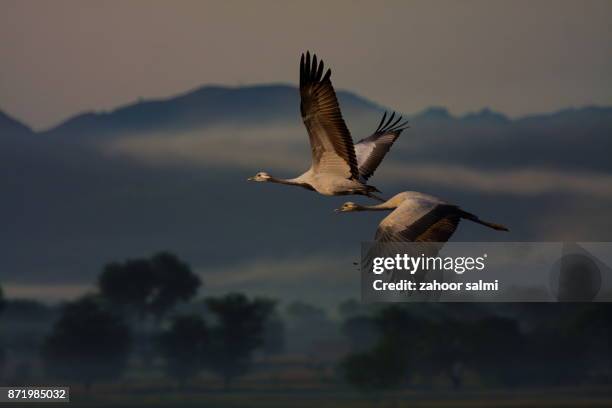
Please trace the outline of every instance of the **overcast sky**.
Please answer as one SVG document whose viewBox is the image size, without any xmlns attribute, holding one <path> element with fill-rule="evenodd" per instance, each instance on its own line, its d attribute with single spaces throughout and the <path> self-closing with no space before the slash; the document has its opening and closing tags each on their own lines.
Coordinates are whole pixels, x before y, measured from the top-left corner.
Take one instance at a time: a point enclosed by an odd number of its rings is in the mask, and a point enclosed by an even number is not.
<svg viewBox="0 0 612 408">
<path fill-rule="evenodd" d="M 138 99 L 171 96 L 205 84 L 297 83 L 299 54 L 306 49 L 315 50 L 332 67 L 334 86 L 351 90 L 384 105 L 409 113 L 431 105 L 444 105 L 457 114 L 487 106 L 514 116 L 589 104 L 612 105 L 612 1 L 368 1 L 334 2 L 200 1 L 46 1 L 0 0 L 0 108 L 38 129 L 49 127 L 80 111 L 109 109 Z"/>
</svg>

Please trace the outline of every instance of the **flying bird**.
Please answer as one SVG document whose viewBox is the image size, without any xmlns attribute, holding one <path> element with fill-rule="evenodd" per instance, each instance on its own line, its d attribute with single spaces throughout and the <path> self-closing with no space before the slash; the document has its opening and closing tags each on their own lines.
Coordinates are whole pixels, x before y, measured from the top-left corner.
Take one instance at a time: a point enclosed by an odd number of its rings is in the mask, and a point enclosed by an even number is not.
<svg viewBox="0 0 612 408">
<path fill-rule="evenodd" d="M 384 114 L 378 127 L 372 135 L 354 144 L 349 131 L 343 119 L 335 92 L 330 79 L 332 71 L 328 68 L 324 75 L 324 65 L 322 60 L 318 61 L 316 55 L 302 54 L 300 64 L 300 81 L 301 115 L 309 136 L 312 156 L 311 168 L 298 177 L 291 179 L 283 179 L 274 177 L 265 172 L 260 172 L 247 180 L 258 182 L 271 182 L 302 187 L 326 195 L 363 195 L 382 201 L 386 201 L 373 193 L 380 192 L 376 187 L 366 184 L 402 131 L 407 127 L 401 116 L 395 117 L 395 112 L 388 117 Z"/>
<path fill-rule="evenodd" d="M 363 260 L 366 268 L 375 256 L 394 256 L 400 252 L 409 252 L 414 258 L 422 255 L 431 257 L 437 256 L 442 247 L 454 233 L 463 218 L 499 231 L 509 231 L 506 227 L 502 225 L 485 221 L 455 205 L 447 203 L 435 197 L 418 192 L 400 192 L 382 204 L 370 206 L 362 205 L 351 202 L 344 203 L 336 212 L 368 211 L 392 211 L 379 224 L 374 239 L 378 245 L 372 246 Z M 411 275 L 413 279 L 417 281 L 441 279 L 441 270 L 428 271 L 423 269 L 416 275 L 412 272 L 396 271 L 387 277 L 389 281 L 398 281 Z M 400 243 L 413 242 L 419 244 L 408 246 Z M 427 295 L 426 297 L 437 297 L 440 293 Z"/>
<path fill-rule="evenodd" d="M 367 211 L 390 211 L 392 212 L 379 223 L 374 239 L 378 242 L 429 242 L 440 243 L 447 242 L 453 234 L 463 218 L 496 230 L 509 231 L 506 227 L 502 225 L 485 221 L 473 214 L 465 211 L 455 205 L 447 203 L 435 197 L 423 193 L 407 191 L 399 193 L 383 203 L 371 206 L 361 205 L 351 202 L 344 203 L 336 212 Z"/>
</svg>

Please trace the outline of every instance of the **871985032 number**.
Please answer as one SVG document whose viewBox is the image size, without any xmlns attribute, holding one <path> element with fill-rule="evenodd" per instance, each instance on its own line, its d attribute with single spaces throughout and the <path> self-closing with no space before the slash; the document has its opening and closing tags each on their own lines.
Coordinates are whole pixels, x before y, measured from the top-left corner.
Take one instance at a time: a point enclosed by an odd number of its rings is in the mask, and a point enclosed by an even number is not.
<svg viewBox="0 0 612 408">
<path fill-rule="evenodd" d="M 8 402 L 12 403 L 23 402 L 69 402 L 70 396 L 69 387 L 0 387 L 0 404 Z"/>
</svg>

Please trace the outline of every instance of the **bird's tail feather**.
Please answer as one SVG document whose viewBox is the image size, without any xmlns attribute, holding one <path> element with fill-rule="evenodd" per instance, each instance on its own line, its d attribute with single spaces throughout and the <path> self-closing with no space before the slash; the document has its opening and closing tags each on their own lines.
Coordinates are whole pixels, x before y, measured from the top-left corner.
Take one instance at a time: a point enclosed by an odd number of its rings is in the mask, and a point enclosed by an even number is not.
<svg viewBox="0 0 612 408">
<path fill-rule="evenodd" d="M 488 227 L 496 230 L 503 231 L 509 231 L 509 229 L 503 225 L 495 223 L 484 221 L 479 218 L 479 217 L 473 214 L 464 211 L 463 210 L 461 215 L 463 219 L 464 218 L 474 222 Z"/>
</svg>

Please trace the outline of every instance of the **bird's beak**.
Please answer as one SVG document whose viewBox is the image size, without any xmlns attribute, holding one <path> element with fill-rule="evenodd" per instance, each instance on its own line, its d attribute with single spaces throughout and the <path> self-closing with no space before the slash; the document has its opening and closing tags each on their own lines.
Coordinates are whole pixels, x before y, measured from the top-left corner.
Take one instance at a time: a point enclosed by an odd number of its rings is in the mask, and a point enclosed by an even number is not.
<svg viewBox="0 0 612 408">
<path fill-rule="evenodd" d="M 248 176 L 247 181 L 254 181 L 254 177 L 249 177 Z"/>
<path fill-rule="evenodd" d="M 340 208 L 337 208 L 333 210 L 335 213 L 339 213 L 342 212 Z"/>
</svg>

